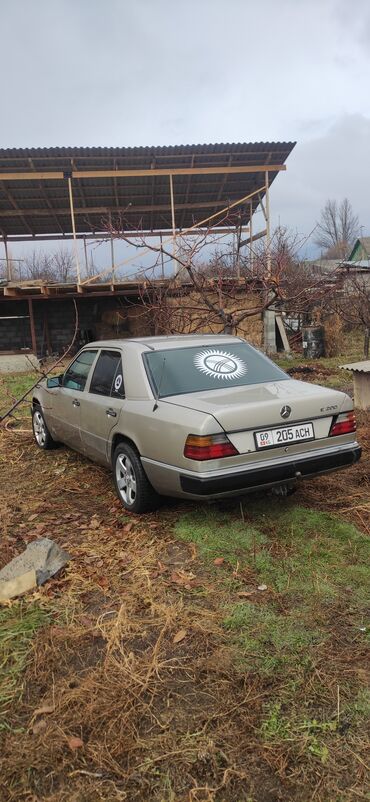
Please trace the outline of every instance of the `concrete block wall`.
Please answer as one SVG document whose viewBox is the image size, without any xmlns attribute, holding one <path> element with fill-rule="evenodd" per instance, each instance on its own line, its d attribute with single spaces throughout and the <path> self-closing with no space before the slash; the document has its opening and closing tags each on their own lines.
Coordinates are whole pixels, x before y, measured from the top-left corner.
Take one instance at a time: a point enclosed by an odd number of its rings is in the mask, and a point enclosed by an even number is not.
<svg viewBox="0 0 370 802">
<path fill-rule="evenodd" d="M 8 300 L 0 303 L 0 351 L 19 351 L 23 349 L 31 348 L 31 336 L 29 319 L 27 317 L 29 313 L 27 301 L 10 301 Z M 22 316 L 17 319 L 15 316 Z"/>
<path fill-rule="evenodd" d="M 129 337 L 146 336 L 155 333 L 154 316 L 140 301 L 127 303 L 122 297 L 101 297 L 91 296 L 76 299 L 78 314 L 78 329 L 90 331 L 93 339 L 113 339 Z M 75 331 L 76 321 L 75 307 L 72 299 L 40 299 L 34 298 L 33 307 L 38 357 L 46 354 L 47 344 L 44 332 L 44 317 L 47 316 L 52 353 L 62 353 L 71 343 Z M 23 349 L 31 349 L 32 345 L 28 304 L 27 300 L 0 300 L 0 351 L 19 351 Z M 23 319 L 4 319 L 16 315 L 28 316 Z M 78 350 L 80 342 L 76 341 L 74 350 Z"/>
</svg>

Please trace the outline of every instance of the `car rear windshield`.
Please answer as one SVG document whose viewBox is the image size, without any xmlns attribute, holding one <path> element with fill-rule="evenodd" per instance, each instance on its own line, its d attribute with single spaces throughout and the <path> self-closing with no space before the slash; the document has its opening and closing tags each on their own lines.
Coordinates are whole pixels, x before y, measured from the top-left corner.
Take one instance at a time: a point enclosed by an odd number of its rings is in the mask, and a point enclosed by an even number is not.
<svg viewBox="0 0 370 802">
<path fill-rule="evenodd" d="M 285 380 L 290 378 L 269 359 L 251 346 L 243 342 L 221 343 L 220 345 L 188 347 L 149 352 L 143 355 L 147 373 L 155 395 L 160 397 L 240 386 L 244 386 L 260 383 Z"/>
</svg>

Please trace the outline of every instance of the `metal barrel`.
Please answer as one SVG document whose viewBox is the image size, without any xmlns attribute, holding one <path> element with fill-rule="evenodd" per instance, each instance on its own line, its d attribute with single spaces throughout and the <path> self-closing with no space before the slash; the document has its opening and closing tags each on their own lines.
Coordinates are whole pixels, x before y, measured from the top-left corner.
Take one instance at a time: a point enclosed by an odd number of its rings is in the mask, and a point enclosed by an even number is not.
<svg viewBox="0 0 370 802">
<path fill-rule="evenodd" d="M 302 328 L 302 340 L 304 357 L 315 359 L 325 356 L 324 328 L 321 326 L 309 326 Z"/>
</svg>

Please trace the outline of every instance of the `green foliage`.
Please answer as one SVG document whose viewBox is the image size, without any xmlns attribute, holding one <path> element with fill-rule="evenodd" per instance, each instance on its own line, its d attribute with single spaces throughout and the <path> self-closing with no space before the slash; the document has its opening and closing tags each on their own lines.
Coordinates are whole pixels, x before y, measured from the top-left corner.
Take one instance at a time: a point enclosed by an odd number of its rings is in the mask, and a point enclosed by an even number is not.
<svg viewBox="0 0 370 802">
<path fill-rule="evenodd" d="M 27 605 L 20 601 L 9 608 L 0 609 L 0 730 L 8 727 L 7 719 L 13 699 L 20 696 L 22 691 L 22 676 L 32 649 L 32 640 L 37 630 L 49 621 L 49 614 L 35 604 Z"/>
<path fill-rule="evenodd" d="M 6 410 L 10 407 L 15 400 L 19 398 L 29 389 L 33 386 L 37 379 L 37 372 L 26 372 L 28 373 L 12 374 L 2 374 L 0 380 L 0 414 L 4 414 Z M 29 399 L 26 399 L 25 403 L 29 403 Z M 43 378 L 40 375 L 40 380 Z"/>
<path fill-rule="evenodd" d="M 244 670 L 258 670 L 261 674 L 269 676 L 281 673 L 297 672 L 298 668 L 305 669 L 311 665 L 310 647 L 325 639 L 322 633 L 308 628 L 304 620 L 300 620 L 299 614 L 282 615 L 277 613 L 272 609 L 265 606 L 247 603 L 237 604 L 229 608 L 228 614 L 224 620 L 224 628 L 232 634 L 234 643 L 237 647 L 240 667 Z"/>
<path fill-rule="evenodd" d="M 248 566 L 257 572 L 258 581 L 264 582 L 281 594 L 311 609 L 317 601 L 333 600 L 348 586 L 351 590 L 351 604 L 364 606 L 369 578 L 369 568 L 370 546 L 369 539 L 351 524 L 334 516 L 320 511 L 287 504 L 282 505 L 267 497 L 263 502 L 250 498 L 245 503 L 248 521 L 243 524 L 236 507 L 232 513 L 202 506 L 182 516 L 175 526 L 177 537 L 196 544 L 201 556 L 209 560 L 222 556 L 233 565 Z"/>
<path fill-rule="evenodd" d="M 336 732 L 337 728 L 337 720 L 319 722 L 317 719 L 305 719 L 301 720 L 295 716 L 290 718 L 282 712 L 282 706 L 280 702 L 274 702 L 267 705 L 265 711 L 265 715 L 260 728 L 260 732 L 264 741 L 289 741 L 293 742 L 302 749 L 320 759 L 324 765 L 327 761 L 329 756 L 330 740 L 330 735 Z"/>
<path fill-rule="evenodd" d="M 246 564 L 250 559 L 251 553 L 255 545 L 260 546 L 267 542 L 267 538 L 253 526 L 247 526 L 240 520 L 235 520 L 226 512 L 219 512 L 213 507 L 202 506 L 195 512 L 190 512 L 182 515 L 175 527 L 175 531 L 179 538 L 196 544 L 201 556 L 207 559 L 212 559 L 222 556 L 233 565 L 237 563 Z"/>
</svg>

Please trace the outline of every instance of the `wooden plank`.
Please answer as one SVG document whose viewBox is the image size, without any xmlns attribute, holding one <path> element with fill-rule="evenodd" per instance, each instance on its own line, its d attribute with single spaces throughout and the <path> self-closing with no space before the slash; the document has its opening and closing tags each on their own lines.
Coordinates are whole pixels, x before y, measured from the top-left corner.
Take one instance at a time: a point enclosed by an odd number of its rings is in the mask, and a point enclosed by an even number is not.
<svg viewBox="0 0 370 802">
<path fill-rule="evenodd" d="M 290 352 L 290 346 L 285 329 L 284 323 L 281 315 L 276 315 L 276 319 L 275 317 L 277 327 L 279 331 L 282 341 L 284 349 L 286 352 Z"/>
<path fill-rule="evenodd" d="M 177 168 L 122 169 L 112 170 L 72 170 L 71 175 L 72 178 L 81 178 L 85 179 L 92 178 L 106 178 L 133 177 L 183 175 L 206 175 L 256 173 L 264 172 L 268 169 L 269 172 L 277 172 L 286 170 L 286 165 L 282 164 L 268 165 L 257 165 L 220 166 Z M 65 178 L 65 173 L 61 171 L 39 172 L 22 171 L 24 172 L 0 172 L 0 180 L 4 181 L 31 180 L 61 180 Z"/>
<path fill-rule="evenodd" d="M 127 215 L 139 213 L 146 213 L 160 211 L 171 211 L 171 204 L 158 204 L 153 206 L 148 206 L 142 205 L 138 206 L 132 205 L 128 208 L 127 206 L 123 206 L 116 210 L 118 212 L 123 212 Z M 47 209 L 37 209 L 0 210 L 0 218 L 7 218 L 20 217 L 25 214 L 35 217 L 51 217 L 51 212 Z M 175 205 L 177 210 L 184 210 L 223 208 L 225 207 L 225 199 L 218 201 L 201 201 L 194 203 L 180 203 Z M 74 207 L 74 216 L 80 215 L 93 214 L 108 215 L 112 207 L 106 206 L 96 206 L 87 208 L 83 207 Z M 52 214 L 66 217 L 70 215 L 70 207 L 54 208 Z"/>
</svg>

